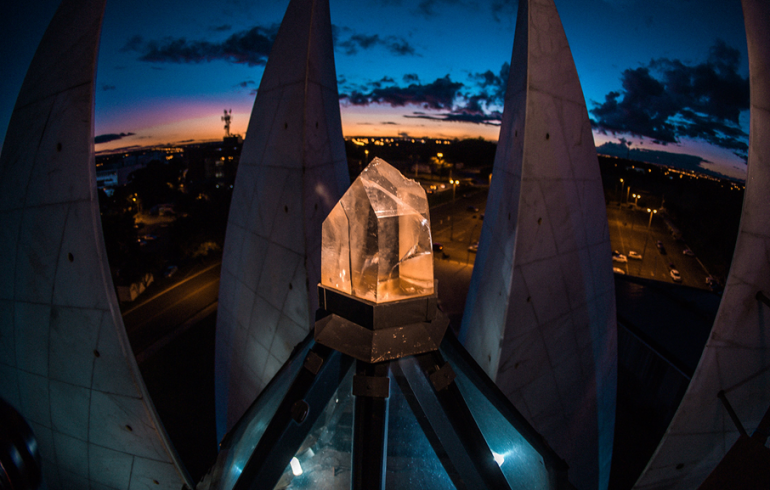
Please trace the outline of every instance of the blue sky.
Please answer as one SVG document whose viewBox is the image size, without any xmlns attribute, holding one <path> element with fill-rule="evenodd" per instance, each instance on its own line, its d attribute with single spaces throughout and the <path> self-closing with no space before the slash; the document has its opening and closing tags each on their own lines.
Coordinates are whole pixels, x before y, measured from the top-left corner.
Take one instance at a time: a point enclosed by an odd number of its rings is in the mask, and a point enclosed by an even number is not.
<svg viewBox="0 0 770 490">
<path fill-rule="evenodd" d="M 593 120 L 598 123 L 595 135 L 597 145 L 623 137 L 635 147 L 695 154 L 713 162 L 741 168 L 748 130 L 746 42 L 740 0 L 667 1 L 649 0 L 556 0 Z M 510 61 L 517 7 L 515 1 L 427 0 L 331 0 L 344 135 L 479 137 L 496 140 L 506 64 Z M 271 39 L 289 0 L 151 1 L 109 0 L 107 4 L 98 64 L 95 131 L 97 135 L 127 135 L 98 145 L 97 150 L 136 145 L 219 138 L 224 133 L 219 117 L 224 108 L 233 109 L 233 130 L 244 133 Z M 0 139 L 4 137 L 15 99 L 34 51 L 59 1 L 39 0 L 0 7 L 0 59 L 5 66 L 0 81 Z"/>
</svg>

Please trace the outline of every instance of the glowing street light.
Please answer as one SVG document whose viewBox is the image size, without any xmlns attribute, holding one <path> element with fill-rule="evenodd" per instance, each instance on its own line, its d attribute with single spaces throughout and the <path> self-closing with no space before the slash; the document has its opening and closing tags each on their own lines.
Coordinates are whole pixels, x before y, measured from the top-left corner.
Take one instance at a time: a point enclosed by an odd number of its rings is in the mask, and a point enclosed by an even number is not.
<svg viewBox="0 0 770 490">
<path fill-rule="evenodd" d="M 650 215 L 648 225 L 647 232 L 645 240 L 645 244 L 643 250 L 642 257 L 646 256 L 646 248 L 648 241 L 650 233 L 651 223 L 653 215 L 657 213 L 657 210 L 652 209 L 647 207 L 647 211 Z M 641 262 L 640 264 L 640 276 L 641 274 Z M 654 275 L 654 270 L 652 274 Z"/>
</svg>

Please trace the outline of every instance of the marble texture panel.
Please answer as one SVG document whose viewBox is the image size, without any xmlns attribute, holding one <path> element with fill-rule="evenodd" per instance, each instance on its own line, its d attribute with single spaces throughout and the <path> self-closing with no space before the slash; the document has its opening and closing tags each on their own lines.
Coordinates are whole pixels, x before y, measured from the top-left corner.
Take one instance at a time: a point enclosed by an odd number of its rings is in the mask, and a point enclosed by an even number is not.
<svg viewBox="0 0 770 490">
<path fill-rule="evenodd" d="M 317 285 L 320 279 L 320 243 L 322 222 L 350 184 L 341 129 L 328 0 L 291 0 L 271 51 L 253 108 L 235 182 L 225 244 L 216 337 L 216 396 L 217 432 L 219 439 L 235 423 L 285 360 L 295 344 L 305 336 L 311 327 L 318 304 Z M 239 337 L 248 345 L 258 344 L 262 348 L 246 349 L 235 344 Z"/>
<path fill-rule="evenodd" d="M 695 373 L 677 411 L 653 456 L 635 485 L 635 489 L 685 489 L 698 487 L 722 459 L 738 437 L 738 433 L 717 396 L 718 391 L 723 391 L 748 433 L 752 434 L 770 404 L 770 308 L 756 298 L 757 293 L 770 294 L 770 203 L 767 198 L 767 187 L 770 182 L 770 87 L 770 4 L 761 0 L 742 0 L 748 47 L 751 107 L 747 179 L 741 220 L 732 263 L 716 319 Z"/>
<path fill-rule="evenodd" d="M 568 43 L 552 0 L 520 1 L 504 113 L 485 218 L 460 335 L 470 353 L 568 464 L 570 481 L 578 488 L 607 489 L 614 433 L 617 352 L 611 252 L 601 179 L 585 102 Z"/>
<path fill-rule="evenodd" d="M 152 406 L 128 342 L 106 260 L 96 188 L 93 141 L 94 81 L 104 0 L 63 0 L 47 29 L 30 66 L 15 105 L 0 158 L 0 246 L 5 252 L 0 260 L 0 357 L 0 396 L 12 403 L 35 429 L 43 461 L 45 489 L 128 488 L 128 472 L 119 482 L 114 479 L 121 472 L 110 463 L 118 453 L 129 470 L 136 454 L 148 455 L 167 464 L 165 477 L 178 488 L 191 483 Z M 121 453 L 104 449 L 108 445 L 119 448 Z"/>
</svg>

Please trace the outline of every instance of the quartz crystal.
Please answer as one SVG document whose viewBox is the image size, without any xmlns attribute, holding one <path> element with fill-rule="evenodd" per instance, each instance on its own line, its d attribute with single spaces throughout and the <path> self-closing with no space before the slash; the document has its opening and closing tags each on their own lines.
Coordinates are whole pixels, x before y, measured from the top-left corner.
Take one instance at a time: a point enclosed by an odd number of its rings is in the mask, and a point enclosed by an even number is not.
<svg viewBox="0 0 770 490">
<path fill-rule="evenodd" d="M 425 191 L 419 183 L 403 176 L 400 172 L 383 160 L 375 158 L 363 171 L 332 210 L 323 224 L 322 233 L 321 284 L 359 298 L 378 303 L 434 294 L 432 243 L 428 204 Z"/>
</svg>

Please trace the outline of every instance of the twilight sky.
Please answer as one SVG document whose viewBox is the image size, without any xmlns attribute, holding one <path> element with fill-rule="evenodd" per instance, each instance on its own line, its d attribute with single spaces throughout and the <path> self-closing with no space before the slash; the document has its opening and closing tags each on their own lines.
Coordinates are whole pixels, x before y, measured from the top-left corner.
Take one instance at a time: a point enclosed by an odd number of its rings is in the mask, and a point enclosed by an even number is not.
<svg viewBox="0 0 770 490">
<path fill-rule="evenodd" d="M 634 147 L 693 154 L 741 173 L 748 141 L 748 61 L 740 0 L 556 0 L 584 91 L 597 145 L 622 138 Z M 517 4 L 516 0 L 330 0 L 344 136 L 362 135 L 496 138 L 512 47 Z M 98 138 L 97 151 L 127 146 L 221 138 L 224 132 L 220 118 L 223 109 L 233 109 L 233 130 L 243 135 L 273 38 L 289 0 L 108 0 L 102 34 L 97 79 L 95 132 Z M 4 2 L 0 10 L 0 144 L 4 138 L 18 90 L 40 39 L 58 4 L 58 0 L 37 0 L 33 2 Z"/>
</svg>

